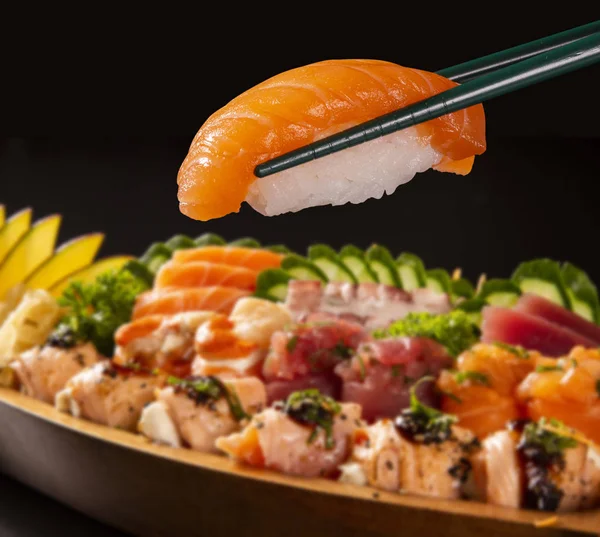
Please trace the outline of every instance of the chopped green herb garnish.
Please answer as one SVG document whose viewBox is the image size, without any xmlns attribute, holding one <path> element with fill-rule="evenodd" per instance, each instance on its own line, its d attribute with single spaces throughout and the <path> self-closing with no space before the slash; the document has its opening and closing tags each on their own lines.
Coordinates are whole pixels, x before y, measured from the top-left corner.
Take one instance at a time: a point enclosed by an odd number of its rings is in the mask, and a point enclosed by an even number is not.
<svg viewBox="0 0 600 537">
<path fill-rule="evenodd" d="M 574 448 L 578 445 L 577 441 L 569 436 L 564 436 L 557 431 L 563 430 L 568 431 L 566 427 L 562 422 L 553 419 L 549 420 L 543 418 L 537 423 L 533 422 L 528 424 L 524 427 L 522 439 L 521 443 L 529 447 L 534 446 L 541 448 L 548 457 L 562 456 L 564 449 Z M 552 431 L 545 428 L 548 424 L 552 427 Z"/>
<path fill-rule="evenodd" d="M 293 335 L 288 341 L 286 345 L 286 350 L 291 353 L 294 352 L 295 349 L 297 345 L 299 339 L 297 335 Z"/>
<path fill-rule="evenodd" d="M 391 373 L 394 378 L 399 376 L 400 374 L 400 365 L 393 365 L 391 368 Z"/>
<path fill-rule="evenodd" d="M 315 441 L 318 435 L 319 428 L 325 432 L 325 449 L 332 449 L 335 445 L 333 438 L 333 427 L 335 415 L 341 413 L 341 406 L 332 398 L 324 395 L 317 389 L 309 389 L 301 391 L 293 392 L 288 398 L 283 409 L 286 414 L 299 423 L 314 426 L 313 430 L 307 441 L 309 444 Z"/>
<path fill-rule="evenodd" d="M 571 358 L 571 366 L 574 368 L 578 367 L 578 362 L 573 358 Z"/>
<path fill-rule="evenodd" d="M 494 345 L 507 351 L 515 355 L 519 358 L 524 359 L 529 359 L 530 357 L 529 352 L 521 346 L 515 346 L 511 345 L 501 342 L 494 342 Z"/>
<path fill-rule="evenodd" d="M 228 387 L 219 379 L 212 376 L 200 377 L 190 377 L 187 379 L 181 379 L 170 375 L 167 380 L 168 384 L 180 389 L 187 391 L 187 394 L 198 403 L 204 404 L 210 401 L 216 401 L 222 398 L 226 400 L 232 415 L 237 421 L 250 417 L 244 410 L 238 397 L 234 390 Z"/>
<path fill-rule="evenodd" d="M 332 350 L 333 354 L 342 358 L 347 359 L 351 357 L 353 353 L 352 347 L 347 346 L 344 342 L 340 340 Z"/>
<path fill-rule="evenodd" d="M 453 393 L 440 390 L 441 394 L 449 398 L 459 404 L 463 404 L 463 400 L 459 397 L 454 394 Z"/>
<path fill-rule="evenodd" d="M 596 387 L 596 393 L 597 391 L 599 398 L 600 396 L 600 380 L 599 378 L 596 382 L 595 389 Z"/>
<path fill-rule="evenodd" d="M 358 362 L 360 370 L 360 377 L 363 381 L 366 377 L 366 369 L 364 361 L 361 355 L 357 353 L 356 358 Z"/>
<path fill-rule="evenodd" d="M 374 332 L 375 338 L 396 337 L 422 337 L 429 338 L 443 345 L 449 354 L 455 357 L 476 343 L 480 334 L 479 328 L 465 311 L 456 310 L 446 314 L 436 315 L 428 313 L 410 313 L 404 318 L 390 325 L 387 329 Z"/>
<path fill-rule="evenodd" d="M 458 384 L 461 384 L 468 380 L 478 384 L 488 385 L 490 384 L 488 376 L 480 372 L 474 371 L 460 371 L 455 374 L 455 378 Z"/>
<path fill-rule="evenodd" d="M 120 326 L 130 321 L 136 297 L 148 288 L 148 284 L 125 270 L 107 272 L 101 275 L 92 283 L 72 282 L 57 301 L 62 306 L 68 308 L 68 312 L 61 320 L 59 324 L 49 339 L 50 344 L 59 341 L 62 334 L 68 341 L 64 344 L 76 342 L 91 342 L 102 355 L 109 357 L 114 353 L 114 334 Z"/>
<path fill-rule="evenodd" d="M 457 417 L 452 415 L 446 414 L 434 408 L 428 406 L 420 402 L 416 394 L 416 389 L 421 383 L 426 382 L 435 381 L 434 377 L 423 377 L 410 388 L 410 404 L 409 408 L 402 411 L 401 415 L 396 418 L 395 424 L 402 434 L 409 436 L 412 439 L 426 444 L 435 443 L 441 443 L 450 438 L 452 432 L 451 426 L 458 421 Z"/>
<path fill-rule="evenodd" d="M 536 367 L 535 371 L 539 373 L 549 372 L 556 371 L 563 371 L 563 368 L 559 366 L 540 365 Z"/>
</svg>

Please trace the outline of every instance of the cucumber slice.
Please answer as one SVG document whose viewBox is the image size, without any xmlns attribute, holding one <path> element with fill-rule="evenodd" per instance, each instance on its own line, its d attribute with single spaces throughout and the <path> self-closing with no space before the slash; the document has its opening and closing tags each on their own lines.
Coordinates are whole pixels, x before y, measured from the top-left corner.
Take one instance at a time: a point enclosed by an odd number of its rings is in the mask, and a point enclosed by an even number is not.
<svg viewBox="0 0 600 537">
<path fill-rule="evenodd" d="M 426 287 L 438 293 L 443 294 L 450 294 L 452 287 L 451 279 L 449 273 L 445 269 L 438 268 L 434 269 L 426 270 L 427 283 Z"/>
<path fill-rule="evenodd" d="M 396 260 L 397 268 L 403 288 L 408 291 L 418 288 L 426 287 L 427 282 L 425 266 L 420 258 L 414 254 L 407 252 L 403 252 Z"/>
<path fill-rule="evenodd" d="M 481 310 L 486 306 L 486 302 L 479 298 L 475 297 L 475 298 L 468 299 L 460 303 L 456 308 L 463 311 L 467 313 L 469 317 L 475 324 L 480 325 L 482 317 L 481 316 Z"/>
<path fill-rule="evenodd" d="M 517 301 L 521 294 L 521 290 L 516 284 L 509 280 L 497 279 L 490 279 L 485 282 L 476 297 L 491 305 L 503 307 L 512 307 Z"/>
<path fill-rule="evenodd" d="M 475 293 L 474 288 L 471 282 L 464 278 L 460 278 L 456 279 L 451 279 L 451 291 L 453 296 L 459 298 L 469 299 L 473 298 Z"/>
<path fill-rule="evenodd" d="M 263 271 L 258 275 L 257 282 L 257 287 L 255 292 L 255 296 L 274 301 L 284 301 L 287 295 L 288 284 L 292 277 L 282 269 L 268 269 Z"/>
<path fill-rule="evenodd" d="M 598 323 L 600 320 L 600 306 L 597 289 L 587 274 L 581 269 L 570 263 L 566 262 L 562 265 L 561 272 L 564 282 L 567 287 L 567 293 L 571 301 L 573 311 L 579 315 L 592 322 Z"/>
<path fill-rule="evenodd" d="M 367 261 L 377 276 L 380 283 L 395 287 L 402 288 L 402 285 L 396 264 L 389 250 L 382 246 L 374 244 L 368 248 L 365 254 Z"/>
<path fill-rule="evenodd" d="M 352 272 L 359 283 L 370 282 L 379 282 L 378 278 L 375 272 L 371 268 L 366 259 L 365 253 L 360 249 L 352 245 L 346 245 L 341 250 L 339 256 L 344 265 Z"/>
<path fill-rule="evenodd" d="M 165 244 L 169 248 L 174 251 L 176 250 L 193 248 L 196 247 L 195 241 L 189 237 L 184 235 L 176 235 L 169 239 Z"/>
<path fill-rule="evenodd" d="M 512 275 L 511 280 L 520 288 L 523 293 L 531 293 L 543 297 L 568 309 L 572 309 L 570 299 L 566 291 L 566 287 L 563 280 L 558 262 L 545 258 L 522 263 L 519 265 Z"/>
<path fill-rule="evenodd" d="M 212 233 L 206 233 L 194 239 L 195 247 L 201 247 L 214 245 L 216 246 L 225 245 L 226 241 L 220 236 Z"/>
<path fill-rule="evenodd" d="M 154 282 L 154 275 L 150 271 L 147 266 L 138 260 L 133 259 L 129 261 L 123 266 L 121 270 L 126 270 L 134 276 L 140 280 L 146 283 L 148 287 L 152 287 Z"/>
<path fill-rule="evenodd" d="M 248 237 L 244 237 L 233 241 L 229 243 L 229 247 L 230 246 L 249 248 L 260 248 L 261 244 L 256 239 Z"/>
<path fill-rule="evenodd" d="M 265 246 L 264 249 L 271 251 L 275 253 L 287 254 L 292 253 L 292 249 L 291 251 L 287 246 L 280 244 L 279 245 L 275 245 Z"/>
<path fill-rule="evenodd" d="M 357 283 L 355 276 L 341 260 L 337 253 L 331 247 L 321 244 L 310 246 L 308 250 L 308 258 L 319 268 L 320 268 L 327 277 L 329 281 L 335 281 Z"/>
<path fill-rule="evenodd" d="M 139 261 L 146 266 L 151 273 L 155 275 L 162 265 L 170 259 L 172 255 L 172 250 L 163 243 L 153 243 L 140 258 Z"/>
<path fill-rule="evenodd" d="M 282 261 L 281 268 L 294 279 L 305 280 L 318 280 L 326 283 L 328 279 L 321 269 L 307 259 L 295 254 L 288 254 Z"/>
</svg>

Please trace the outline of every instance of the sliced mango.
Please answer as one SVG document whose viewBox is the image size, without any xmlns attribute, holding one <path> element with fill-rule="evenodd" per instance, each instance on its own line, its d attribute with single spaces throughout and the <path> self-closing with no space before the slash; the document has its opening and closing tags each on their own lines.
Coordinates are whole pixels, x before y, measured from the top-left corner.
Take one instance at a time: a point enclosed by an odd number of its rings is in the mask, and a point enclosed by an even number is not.
<svg viewBox="0 0 600 537">
<path fill-rule="evenodd" d="M 52 256 L 61 221 L 61 215 L 52 215 L 36 222 L 11 251 L 0 265 L 0 301 L 4 298 L 8 290 L 17 284 L 23 282 L 43 263 Z"/>
<path fill-rule="evenodd" d="M 93 261 L 104 239 L 104 235 L 100 233 L 95 233 L 78 237 L 64 244 L 56 251 L 54 255 L 39 267 L 25 282 L 27 287 L 33 289 L 48 289 L 56 284 L 68 276 L 90 265 Z"/>
<path fill-rule="evenodd" d="M 10 218 L 0 230 L 0 264 L 2 263 L 8 254 L 18 242 L 27 232 L 30 228 L 32 212 L 32 208 L 26 208 L 15 214 Z"/>
<path fill-rule="evenodd" d="M 2 228 L 5 222 L 5 207 L 4 205 L 0 205 L 0 229 Z"/>
<path fill-rule="evenodd" d="M 116 256 L 99 260 L 95 263 L 75 273 L 68 276 L 50 288 L 49 291 L 54 297 L 59 297 L 63 292 L 72 282 L 79 281 L 83 283 L 91 283 L 96 279 L 98 275 L 111 270 L 117 270 L 123 267 L 129 261 L 134 258 L 131 256 Z"/>
</svg>

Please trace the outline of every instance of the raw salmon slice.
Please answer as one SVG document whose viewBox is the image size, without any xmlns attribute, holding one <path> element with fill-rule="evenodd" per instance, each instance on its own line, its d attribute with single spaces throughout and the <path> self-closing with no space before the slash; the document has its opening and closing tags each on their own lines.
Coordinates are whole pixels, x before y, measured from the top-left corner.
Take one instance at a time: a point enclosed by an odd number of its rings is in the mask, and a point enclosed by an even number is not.
<svg viewBox="0 0 600 537">
<path fill-rule="evenodd" d="M 244 267 L 204 261 L 191 261 L 184 263 L 179 263 L 171 261 L 162 266 L 156 277 L 154 287 L 155 289 L 168 288 L 185 288 L 209 286 L 233 287 L 250 291 L 255 289 L 258 272 Z"/>
<path fill-rule="evenodd" d="M 255 271 L 261 271 L 270 268 L 279 268 L 283 255 L 266 250 L 228 246 L 207 246 L 203 248 L 179 250 L 174 252 L 173 259 L 174 263 L 186 263 L 199 261 L 243 267 Z"/>
<path fill-rule="evenodd" d="M 192 311 L 213 311 L 229 315 L 238 299 L 251 294 L 247 291 L 230 287 L 213 286 L 207 287 L 166 291 L 148 291 L 137 298 L 133 313 L 133 320 L 156 314 L 171 314 Z"/>
</svg>

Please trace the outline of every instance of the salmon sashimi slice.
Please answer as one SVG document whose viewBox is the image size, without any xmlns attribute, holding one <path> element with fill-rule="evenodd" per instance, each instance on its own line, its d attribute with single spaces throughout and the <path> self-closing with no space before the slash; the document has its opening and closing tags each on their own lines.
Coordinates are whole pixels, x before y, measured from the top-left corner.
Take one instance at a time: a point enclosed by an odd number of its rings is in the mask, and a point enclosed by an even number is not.
<svg viewBox="0 0 600 537">
<path fill-rule="evenodd" d="M 238 300 L 243 297 L 248 296 L 251 292 L 231 287 L 213 286 L 209 287 L 175 290 L 151 291 L 144 293 L 137 298 L 132 317 L 134 320 L 151 315 L 160 314 L 172 314 L 191 311 L 211 311 L 229 314 Z"/>
<path fill-rule="evenodd" d="M 324 61 L 284 72 L 246 91 L 210 117 L 198 132 L 178 175 L 180 209 L 186 215 L 199 220 L 207 220 L 238 211 L 256 177 L 253 172 L 257 164 L 342 130 L 406 106 L 451 88 L 458 84 L 438 75 L 382 61 L 357 59 Z M 421 124 L 415 130 L 419 145 L 429 146 L 441 156 L 434 164 L 445 170 L 467 174 L 472 164 L 472 157 L 485 151 L 485 119 L 482 105 L 477 105 Z"/>
<path fill-rule="evenodd" d="M 122 347 L 129 344 L 134 340 L 147 337 L 160 327 L 166 316 L 161 314 L 156 314 L 140 318 L 119 327 L 115 333 L 115 344 Z"/>
<path fill-rule="evenodd" d="M 282 260 L 284 256 L 280 254 L 266 250 L 232 246 L 206 246 L 206 247 L 191 249 L 184 249 L 175 251 L 172 258 L 174 263 L 187 263 L 200 261 L 219 264 L 224 264 L 238 267 L 242 267 L 259 272 L 266 269 L 273 268 L 279 268 Z"/>
<path fill-rule="evenodd" d="M 258 272 L 254 270 L 243 267 L 205 261 L 192 261 L 181 263 L 170 261 L 163 265 L 157 274 L 154 284 L 154 289 L 169 288 L 186 288 L 210 286 L 232 287 L 250 291 L 255 290 Z"/>
<path fill-rule="evenodd" d="M 221 395 L 216 398 L 202 399 L 193 389 L 182 386 L 170 386 L 157 391 L 157 400 L 146 407 L 143 412 L 138 426 L 138 430 L 154 441 L 178 447 L 183 443 L 196 451 L 207 452 L 218 452 L 215 446 L 216 439 L 220 436 L 227 435 L 241 429 L 248 416 L 262 411 L 266 404 L 266 392 L 263 383 L 255 376 L 237 379 L 227 379 L 222 384 L 237 400 L 240 408 L 235 411 L 243 411 L 247 416 L 234 414 L 225 396 Z M 202 380 L 196 377 L 190 377 L 189 382 Z M 173 429 L 176 433 L 175 439 L 170 433 Z M 210 382 L 211 378 L 204 378 L 205 382 Z"/>
<path fill-rule="evenodd" d="M 346 458 L 349 451 L 351 436 L 360 423 L 360 406 L 352 403 L 342 403 L 339 415 L 335 417 L 332 428 L 332 445 L 327 448 L 325 432 L 317 430 L 316 438 L 314 427 L 301 424 L 290 418 L 284 411 L 273 408 L 269 408 L 254 416 L 249 425 L 239 433 L 218 438 L 215 446 L 238 461 L 253 466 L 264 467 L 287 474 L 311 477 L 332 475 Z"/>
</svg>

